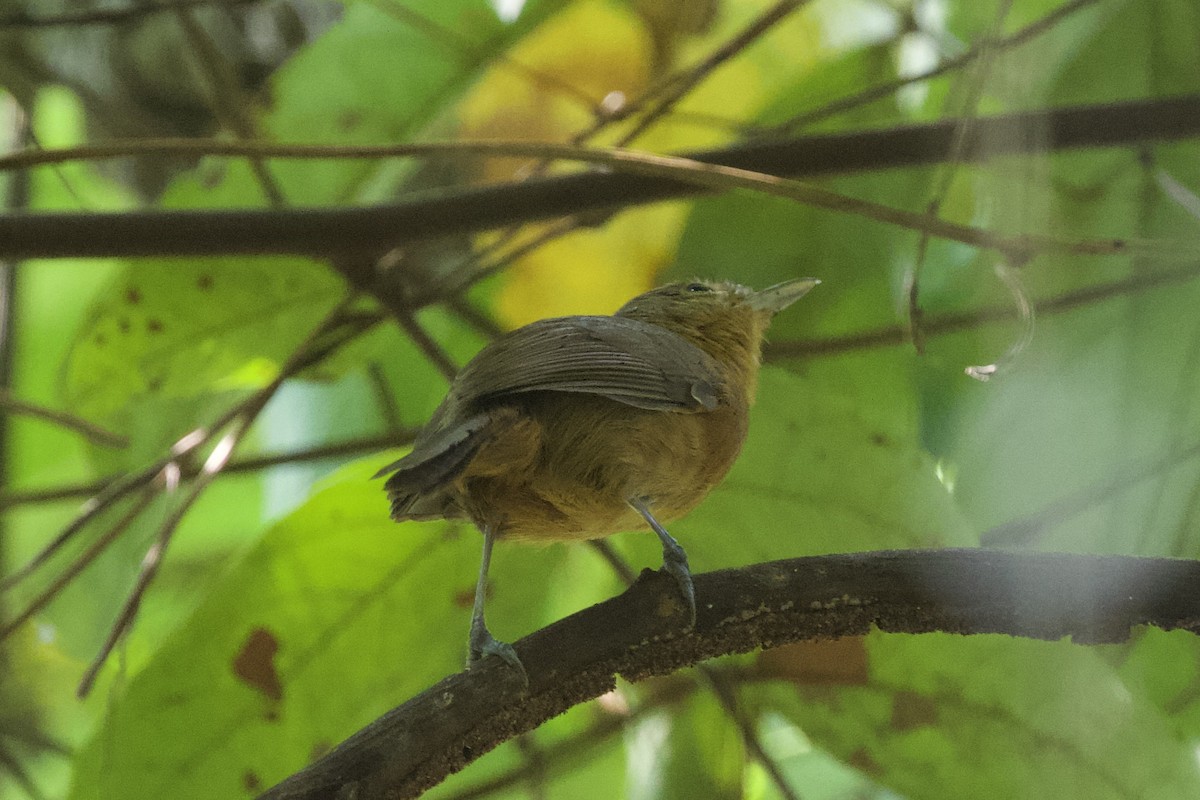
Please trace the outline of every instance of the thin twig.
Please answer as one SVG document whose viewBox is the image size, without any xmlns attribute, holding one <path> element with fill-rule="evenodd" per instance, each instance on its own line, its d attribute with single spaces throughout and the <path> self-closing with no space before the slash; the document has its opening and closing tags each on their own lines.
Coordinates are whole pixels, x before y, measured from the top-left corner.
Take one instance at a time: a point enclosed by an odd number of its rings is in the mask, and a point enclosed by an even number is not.
<svg viewBox="0 0 1200 800">
<path fill-rule="evenodd" d="M 508 251 L 503 248 L 514 242 L 522 229 L 519 225 L 502 232 L 498 240 L 472 253 L 463 266 L 437 293 L 442 296 L 461 301 L 464 294 L 469 288 L 498 273 L 539 248 L 581 227 L 580 221 L 573 216 L 547 224 L 530 239 L 514 244 Z M 482 332 L 492 331 L 488 338 L 497 338 L 501 332 L 496 323 L 476 313 L 467 318 L 468 323 Z M 432 302 L 433 293 L 423 298 L 425 304 Z M 463 309 L 470 307 L 462 300 Z M 423 303 L 415 302 L 414 307 Z M 483 264 L 485 258 L 491 259 Z"/>
<path fill-rule="evenodd" d="M 630 565 L 626 559 L 619 554 L 607 540 L 603 539 L 588 540 L 587 544 L 611 567 L 621 582 L 627 586 L 632 584 L 636 579 L 638 574 Z"/>
<path fill-rule="evenodd" d="M 69 413 L 52 409 L 16 398 L 10 392 L 0 389 L 0 411 L 29 415 L 52 423 L 80 434 L 95 444 L 107 447 L 121 448 L 128 446 L 128 437 L 115 433 L 85 419 Z"/>
<path fill-rule="evenodd" d="M 381 365 L 378 361 L 372 361 L 367 365 L 366 376 L 387 430 L 400 430 L 403 426 L 398 405 L 392 388 L 389 384 Z"/>
<path fill-rule="evenodd" d="M 157 574 L 167 549 L 183 517 L 199 497 L 216 473 L 205 470 L 191 486 L 189 492 L 161 525 L 154 542 L 144 556 L 134 585 L 127 597 L 99 650 L 85 671 L 76 690 L 77 697 L 84 698 L 89 694 L 99 671 L 116 645 L 132 624 L 140 607 L 142 598 Z"/>
<path fill-rule="evenodd" d="M 993 527 L 981 534 L 981 544 L 988 547 L 1018 547 L 1032 545 L 1051 528 L 1083 513 L 1092 511 L 1150 479 L 1162 477 L 1166 472 L 1200 455 L 1200 441 L 1184 448 L 1172 450 L 1162 457 L 1119 468 L 1111 474 L 1076 491 L 1056 499 L 1036 511 Z"/>
<path fill-rule="evenodd" d="M 410 428 L 399 428 L 392 432 L 371 435 L 279 453 L 266 453 L 234 460 L 220 474 L 227 475 L 251 472 L 282 465 L 307 462 L 337 457 L 358 455 L 410 444 L 416 432 Z M 0 511 L 23 505 L 32 505 L 93 496 L 120 479 L 122 475 L 112 475 L 92 482 L 72 484 L 22 491 L 12 491 L 0 494 Z M 186 481 L 198 475 L 198 469 L 184 464 L 180 476 Z M 0 581 L 0 591 L 4 587 Z"/>
<path fill-rule="evenodd" d="M 255 119 L 248 108 L 249 102 L 240 80 L 205 28 L 196 20 L 191 9 L 181 7 L 174 9 L 176 18 L 183 30 L 199 72 L 207 82 L 210 109 L 218 120 L 240 140 L 259 140 Z M 286 204 L 284 196 L 262 157 L 250 157 L 250 167 L 271 206 L 282 209 Z"/>
<path fill-rule="evenodd" d="M 28 148 L 0 156 L 0 172 L 42 165 L 141 156 L 237 156 L 303 160 L 320 159 L 365 159 L 470 155 L 568 159 L 619 166 L 619 157 L 607 155 L 611 150 L 559 143 L 518 140 L 462 140 L 365 145 L 337 145 L 167 137 L 131 140 L 120 140 L 56 149 Z M 1130 116 L 1152 125 L 1146 134 L 1151 139 L 1182 138 L 1194 135 L 1195 94 L 1165 99 L 1139 100 L 1027 112 L 980 119 L 998 127 L 970 153 L 971 159 L 1022 153 L 1032 149 L 1093 147 L 1132 143 Z M 800 174 L 825 174 L 935 163 L 944 160 L 946 148 L 957 127 L 957 120 L 885 130 L 809 136 L 780 142 L 754 143 L 689 154 L 690 158 L 708 163 L 734 162 L 753 165 L 752 161 L 778 162 L 818 150 L 821 158 L 831 157 L 831 147 L 843 152 L 845 160 L 825 165 L 798 161 L 786 168 Z M 1008 134 L 1035 129 L 1046 129 L 1059 125 L 1058 141 L 1032 143 Z M 912 152 L 921 143 L 912 137 L 928 135 L 934 145 L 926 152 Z M 879 152 L 887 144 L 903 145 L 900 152 Z M 764 163 L 763 170 L 777 170 L 780 166 Z"/>
<path fill-rule="evenodd" d="M 508 250 L 486 248 L 478 254 L 476 268 L 453 286 L 456 294 L 469 287 L 496 274 L 545 245 L 583 227 L 579 219 L 574 216 L 550 222 L 529 239 L 515 244 Z"/>
<path fill-rule="evenodd" d="M 939 217 L 942 204 L 961 165 L 969 135 L 973 133 L 983 88 L 994 61 L 995 49 L 988 44 L 995 40 L 1011 8 L 1012 0 L 999 0 L 988 35 L 980 47 L 979 63 L 970 79 L 966 98 L 956 116 L 960 121 L 951 142 L 947 158 L 940 168 L 936 186 L 925 210 L 929 217 Z M 919 238 L 916 257 L 904 274 L 904 290 L 908 311 L 909 334 L 915 349 L 919 355 L 924 353 L 923 334 L 921 327 L 922 311 L 919 301 L 920 279 L 927 257 L 931 237 L 928 231 L 922 231 Z M 1016 292 L 1020 285 L 1014 279 L 1012 283 Z"/>
<path fill-rule="evenodd" d="M 504 332 L 496 321 L 473 306 L 461 293 L 447 299 L 444 304 L 453 314 L 487 340 L 493 340 L 500 337 Z"/>
<path fill-rule="evenodd" d="M 0 773 L 17 786 L 32 800 L 48 800 L 47 796 L 34 780 L 27 766 L 0 743 Z M 6 723 L 6 738 L 11 738 L 9 727 Z"/>
<path fill-rule="evenodd" d="M 981 57 L 987 51 L 999 52 L 1020 46 L 1048 31 L 1077 11 L 1096 4 L 1099 0 L 1072 0 L 1010 35 L 999 39 L 982 41 L 957 57 L 948 59 L 938 66 L 923 73 L 883 83 L 831 102 L 821 107 L 796 116 L 776 126 L 758 130 L 762 135 L 789 135 L 823 120 L 890 96 L 904 87 L 934 79 L 958 69 Z"/>
<path fill-rule="evenodd" d="M 806 4 L 810 0 L 780 0 L 753 20 L 741 31 L 723 43 L 703 60 L 667 83 L 657 95 L 653 104 L 630 130 L 621 137 L 617 143 L 619 147 L 627 146 L 672 109 L 675 104 L 716 69 L 744 50 L 794 11 Z"/>
<path fill-rule="evenodd" d="M 448 381 L 452 381 L 457 373 L 458 368 L 445 351 L 423 328 L 411 312 L 405 310 L 397 315 L 397 320 L 406 333 L 426 357 Z"/>
<path fill-rule="evenodd" d="M 1039 316 L 1063 313 L 1097 302 L 1193 280 L 1200 276 L 1200 262 L 1183 268 L 1136 275 L 1126 279 L 1092 285 L 1033 303 L 1033 308 Z M 764 350 L 768 360 L 803 357 L 826 357 L 848 352 L 901 345 L 907 341 L 907 326 L 892 325 L 845 335 L 769 343 Z M 1019 311 L 1011 306 L 987 308 L 930 318 L 923 324 L 927 336 L 948 335 L 970 330 L 986 324 L 1007 321 L 1018 317 Z"/>
<path fill-rule="evenodd" d="M 751 758 L 765 770 L 781 796 L 786 800 L 800 800 L 800 796 L 786 779 L 778 763 L 765 749 L 754 727 L 753 720 L 747 719 L 738 706 L 736 695 L 726 678 L 716 669 L 706 664 L 699 664 L 696 668 L 720 703 L 726 715 L 740 732 L 745 746 Z"/>
<path fill-rule="evenodd" d="M 123 516 L 99 537 L 64 570 L 56 575 L 46 588 L 27 604 L 23 610 L 12 618 L 0 625 L 0 641 L 4 640 L 27 621 L 47 606 L 68 584 L 131 526 L 134 521 L 148 506 L 156 496 L 156 490 L 149 484 L 143 486 L 140 494 Z"/>
<path fill-rule="evenodd" d="M 199 445 L 201 441 L 189 442 L 187 448 L 173 451 L 171 456 L 160 460 L 139 471 L 125 474 L 108 484 L 99 492 L 84 503 L 80 511 L 62 531 L 19 569 L 0 579 L 0 592 L 8 591 L 27 578 L 79 533 L 102 512 L 130 494 L 156 480 L 170 464 L 186 456 Z"/>
</svg>

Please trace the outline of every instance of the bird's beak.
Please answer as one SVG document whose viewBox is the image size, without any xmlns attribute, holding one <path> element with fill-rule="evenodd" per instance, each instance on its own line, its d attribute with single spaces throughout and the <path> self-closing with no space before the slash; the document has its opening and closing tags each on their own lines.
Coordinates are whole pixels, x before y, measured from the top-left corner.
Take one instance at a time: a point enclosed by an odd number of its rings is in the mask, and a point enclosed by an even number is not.
<svg viewBox="0 0 1200 800">
<path fill-rule="evenodd" d="M 813 278 L 798 278 L 783 282 L 757 292 L 750 296 L 748 302 L 751 307 L 757 310 L 767 311 L 773 314 L 781 311 L 805 295 L 814 287 L 819 284 L 820 280 Z"/>
</svg>

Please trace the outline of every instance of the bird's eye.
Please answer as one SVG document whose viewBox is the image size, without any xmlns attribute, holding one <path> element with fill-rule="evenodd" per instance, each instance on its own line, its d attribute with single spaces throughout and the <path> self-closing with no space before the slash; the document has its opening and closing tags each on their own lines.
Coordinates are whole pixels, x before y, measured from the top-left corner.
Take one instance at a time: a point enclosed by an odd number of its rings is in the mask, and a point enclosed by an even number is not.
<svg viewBox="0 0 1200 800">
<path fill-rule="evenodd" d="M 686 291 L 698 293 L 703 292 L 709 292 L 713 290 L 710 287 L 701 283 L 692 283 L 686 286 Z"/>
</svg>

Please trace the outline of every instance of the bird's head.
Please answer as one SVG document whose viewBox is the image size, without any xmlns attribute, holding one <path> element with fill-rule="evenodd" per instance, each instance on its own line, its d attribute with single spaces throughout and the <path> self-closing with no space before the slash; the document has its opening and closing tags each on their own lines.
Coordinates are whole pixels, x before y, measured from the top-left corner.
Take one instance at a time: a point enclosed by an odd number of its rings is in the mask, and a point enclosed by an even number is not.
<svg viewBox="0 0 1200 800">
<path fill-rule="evenodd" d="M 722 361 L 742 358 L 751 353 L 756 361 L 762 337 L 773 316 L 799 299 L 820 282 L 815 278 L 799 278 L 783 282 L 760 291 L 729 282 L 701 280 L 668 284 L 635 297 L 617 311 L 616 315 L 640 320 L 667 328 L 683 336 Z"/>
</svg>

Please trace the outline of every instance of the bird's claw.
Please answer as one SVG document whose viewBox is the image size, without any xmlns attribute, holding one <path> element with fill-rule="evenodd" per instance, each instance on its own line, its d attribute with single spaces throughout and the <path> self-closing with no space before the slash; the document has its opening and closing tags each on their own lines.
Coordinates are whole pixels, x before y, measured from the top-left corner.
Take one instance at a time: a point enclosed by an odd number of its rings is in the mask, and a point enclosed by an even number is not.
<svg viewBox="0 0 1200 800">
<path fill-rule="evenodd" d="M 694 586 L 686 554 L 682 548 L 677 545 L 673 548 L 669 547 L 664 548 L 664 556 L 662 570 L 674 578 L 682 596 L 688 616 L 687 629 L 694 628 L 696 620 L 696 606 Z"/>
<path fill-rule="evenodd" d="M 489 655 L 497 656 L 507 663 L 520 677 L 525 688 L 529 687 L 529 681 L 527 673 L 513 646 L 508 643 L 498 640 L 484 627 L 477 628 L 473 627 L 471 633 L 469 645 L 468 667 Z"/>
</svg>

